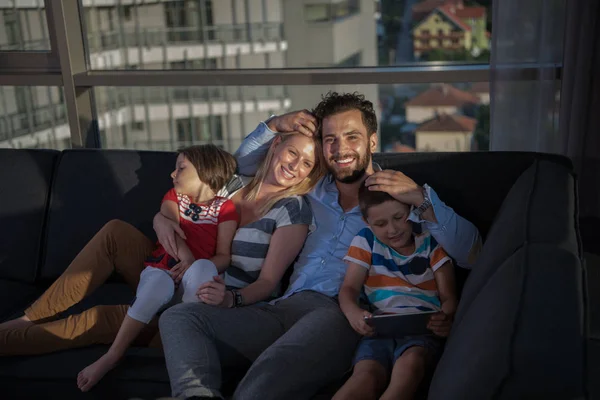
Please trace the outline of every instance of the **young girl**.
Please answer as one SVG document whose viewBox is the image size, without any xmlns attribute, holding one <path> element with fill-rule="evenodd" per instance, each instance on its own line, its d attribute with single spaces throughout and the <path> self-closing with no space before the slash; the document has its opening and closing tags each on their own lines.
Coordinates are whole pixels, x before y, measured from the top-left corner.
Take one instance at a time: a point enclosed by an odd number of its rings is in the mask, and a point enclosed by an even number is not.
<svg viewBox="0 0 600 400">
<path fill-rule="evenodd" d="M 215 195 L 235 173 L 236 162 L 233 156 L 213 145 L 191 146 L 178 152 L 175 171 L 171 174 L 174 187 L 163 198 L 160 211 L 165 217 L 178 222 L 187 240 L 176 237 L 176 258 L 171 257 L 159 243 L 154 251 L 146 261 L 146 268 L 142 271 L 134 302 L 130 308 L 113 343 L 107 353 L 79 373 L 77 380 L 78 388 L 87 392 L 110 370 L 116 365 L 132 342 L 156 314 L 170 304 L 180 300 L 184 302 L 203 302 L 211 303 L 210 299 L 199 298 L 196 293 L 202 283 L 213 280 L 223 282 L 218 274 L 229 266 L 231 243 L 238 225 L 238 215 L 232 201 Z"/>
</svg>

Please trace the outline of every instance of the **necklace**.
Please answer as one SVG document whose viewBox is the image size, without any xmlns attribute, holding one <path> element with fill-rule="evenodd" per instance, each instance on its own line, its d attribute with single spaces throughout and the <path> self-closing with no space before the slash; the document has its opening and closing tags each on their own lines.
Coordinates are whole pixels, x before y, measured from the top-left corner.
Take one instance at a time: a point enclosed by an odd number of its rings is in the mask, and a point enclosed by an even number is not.
<svg viewBox="0 0 600 400">
<path fill-rule="evenodd" d="M 199 220 L 200 216 L 200 212 L 202 211 L 202 207 L 196 204 L 192 203 L 190 203 L 187 210 L 185 210 L 184 215 L 190 217 L 194 222 Z"/>
</svg>

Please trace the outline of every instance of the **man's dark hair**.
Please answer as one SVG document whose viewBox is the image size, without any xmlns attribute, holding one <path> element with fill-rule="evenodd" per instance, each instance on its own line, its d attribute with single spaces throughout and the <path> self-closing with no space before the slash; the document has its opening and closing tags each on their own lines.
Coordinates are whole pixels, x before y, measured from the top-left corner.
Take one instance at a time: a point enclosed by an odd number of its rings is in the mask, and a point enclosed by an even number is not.
<svg viewBox="0 0 600 400">
<path fill-rule="evenodd" d="M 371 207 L 384 203 L 388 201 L 397 201 L 391 195 L 386 192 L 380 191 L 373 191 L 369 190 L 364 181 L 360 187 L 358 192 L 359 202 L 359 207 L 363 217 L 365 220 L 367 219 L 368 211 Z"/>
<path fill-rule="evenodd" d="M 318 124 L 318 135 L 322 137 L 322 120 L 330 116 L 343 112 L 353 110 L 357 110 L 361 111 L 362 117 L 362 121 L 366 128 L 369 137 L 377 131 L 377 118 L 371 101 L 365 100 L 365 96 L 357 92 L 351 93 L 339 93 L 331 91 L 327 93 L 312 111 L 313 115 L 317 118 Z"/>
</svg>

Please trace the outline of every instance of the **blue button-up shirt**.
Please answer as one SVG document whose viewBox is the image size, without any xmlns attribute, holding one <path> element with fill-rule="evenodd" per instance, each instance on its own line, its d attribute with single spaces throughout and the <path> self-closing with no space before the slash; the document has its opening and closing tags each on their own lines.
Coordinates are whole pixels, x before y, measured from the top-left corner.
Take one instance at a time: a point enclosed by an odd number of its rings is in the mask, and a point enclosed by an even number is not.
<svg viewBox="0 0 600 400">
<path fill-rule="evenodd" d="M 327 175 L 319 181 L 315 187 L 307 196 L 310 202 L 316 223 L 316 230 L 307 237 L 305 244 L 295 264 L 289 287 L 282 298 L 288 297 L 294 293 L 304 290 L 314 290 L 329 296 L 337 296 L 346 271 L 346 264 L 343 260 L 354 237 L 365 225 L 358 206 L 344 212 L 338 201 L 339 193 L 332 175 Z M 408 219 L 423 224 L 424 229 L 428 230 L 440 245 L 463 267 L 471 268 L 481 247 L 481 240 L 478 230 L 473 224 L 456 214 L 453 209 L 443 203 L 432 188 L 425 184 L 438 223 L 421 220 L 412 212 Z M 263 121 L 251 134 L 247 136 L 236 153 L 240 175 L 252 176 L 265 155 L 269 144 L 275 134 Z"/>
</svg>

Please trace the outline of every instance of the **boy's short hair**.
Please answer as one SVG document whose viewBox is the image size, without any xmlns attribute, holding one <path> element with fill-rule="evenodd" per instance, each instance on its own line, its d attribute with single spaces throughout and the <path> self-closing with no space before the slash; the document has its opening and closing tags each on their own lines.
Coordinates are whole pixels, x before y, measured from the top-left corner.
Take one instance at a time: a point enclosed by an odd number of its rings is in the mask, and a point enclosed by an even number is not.
<svg viewBox="0 0 600 400">
<path fill-rule="evenodd" d="M 358 192 L 359 202 L 359 207 L 363 217 L 367 221 L 368 211 L 371 207 L 384 203 L 388 201 L 398 201 L 389 194 L 385 192 L 381 191 L 373 191 L 369 190 L 364 181 L 360 187 Z"/>
<path fill-rule="evenodd" d="M 212 144 L 204 144 L 202 145 L 195 145 L 178 150 L 178 154 L 183 154 L 187 159 L 196 169 L 200 180 L 208 185 L 214 193 L 218 192 L 231 179 L 237 168 L 237 162 L 234 156 L 222 149 Z"/>
</svg>

